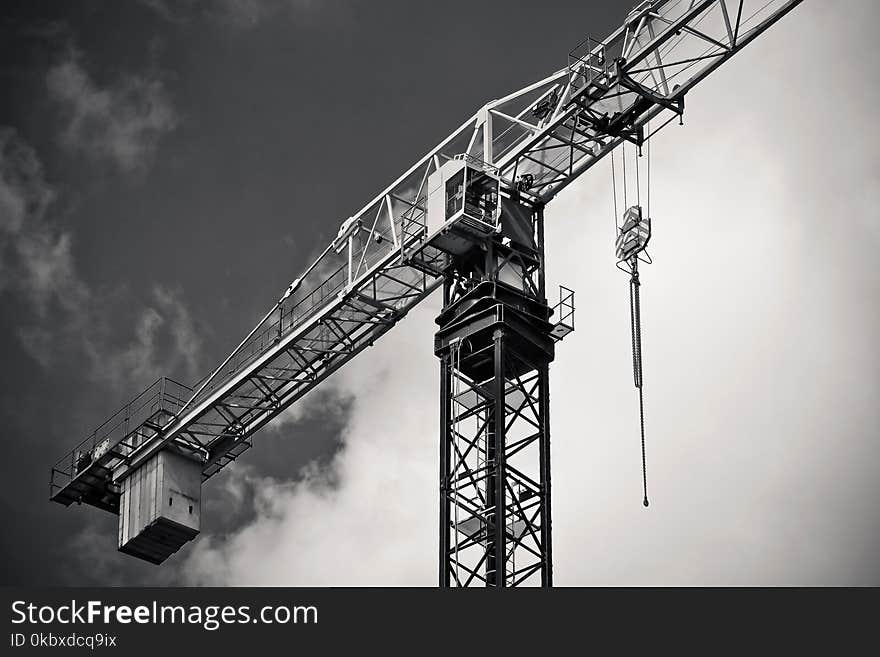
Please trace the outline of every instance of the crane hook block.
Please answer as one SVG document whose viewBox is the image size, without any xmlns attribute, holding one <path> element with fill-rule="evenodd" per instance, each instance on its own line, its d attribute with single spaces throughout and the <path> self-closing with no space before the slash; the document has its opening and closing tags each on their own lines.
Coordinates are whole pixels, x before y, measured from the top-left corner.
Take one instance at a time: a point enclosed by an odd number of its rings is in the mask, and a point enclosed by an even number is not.
<svg viewBox="0 0 880 657">
<path fill-rule="evenodd" d="M 624 214 L 623 223 L 620 227 L 615 245 L 615 253 L 618 261 L 628 260 L 644 250 L 647 246 L 651 236 L 651 222 L 649 217 L 643 217 L 642 207 L 637 205 L 629 208 Z"/>
</svg>

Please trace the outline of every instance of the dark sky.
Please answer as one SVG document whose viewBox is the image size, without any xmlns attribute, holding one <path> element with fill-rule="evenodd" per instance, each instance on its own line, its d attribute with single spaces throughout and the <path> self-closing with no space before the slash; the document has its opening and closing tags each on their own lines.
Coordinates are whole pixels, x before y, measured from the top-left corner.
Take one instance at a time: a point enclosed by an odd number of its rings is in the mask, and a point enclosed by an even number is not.
<svg viewBox="0 0 880 657">
<path fill-rule="evenodd" d="M 565 65 L 566 53 L 587 35 L 602 37 L 621 21 L 627 2 L 357 2 L 301 0 L 141 1 L 4 1 L 0 23 L 0 174 L 0 335 L 3 369 L 0 409 L 5 453 L 2 464 L 4 532 L 0 533 L 2 584 L 174 583 L 182 580 L 174 567 L 158 569 L 115 553 L 115 518 L 88 507 L 66 509 L 47 501 L 48 466 L 108 415 L 162 373 L 190 382 L 209 371 L 253 324 L 340 223 L 486 101 L 512 91 Z M 338 448 L 351 399 L 332 391 L 308 413 L 264 437 L 262 445 L 242 459 L 261 475 L 289 481 L 308 463 L 327 461 Z M 250 505 L 224 497 L 226 488 L 211 481 L 204 522 L 216 537 L 247 523 Z"/>
</svg>

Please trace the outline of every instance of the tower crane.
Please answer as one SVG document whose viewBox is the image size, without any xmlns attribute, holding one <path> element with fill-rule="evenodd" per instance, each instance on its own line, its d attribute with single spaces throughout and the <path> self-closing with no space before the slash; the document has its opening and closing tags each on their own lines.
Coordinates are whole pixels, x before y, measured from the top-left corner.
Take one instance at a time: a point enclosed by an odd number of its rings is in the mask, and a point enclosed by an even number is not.
<svg viewBox="0 0 880 657">
<path fill-rule="evenodd" d="M 158 565 L 199 534 L 203 484 L 251 447 L 257 431 L 398 324 L 413 307 L 440 288 L 443 302 L 433 346 L 440 361 L 439 584 L 443 586 L 552 586 L 549 370 L 557 343 L 574 330 L 574 292 L 562 286 L 555 306 L 546 300 L 544 208 L 555 196 L 618 147 L 640 150 L 660 129 L 683 116 L 687 92 L 794 8 L 801 0 L 644 0 L 629 12 L 622 25 L 602 41 L 587 38 L 569 53 L 567 65 L 547 77 L 485 105 L 340 226 L 336 237 L 286 290 L 255 327 L 212 373 L 190 387 L 164 376 L 115 413 L 50 469 L 50 499 L 61 504 L 83 503 L 119 515 L 118 549 Z M 620 216 L 616 248 L 619 264 L 631 274 L 635 383 L 641 392 L 641 345 L 637 346 L 638 265 L 650 235 L 650 212 L 637 203 Z"/>
</svg>

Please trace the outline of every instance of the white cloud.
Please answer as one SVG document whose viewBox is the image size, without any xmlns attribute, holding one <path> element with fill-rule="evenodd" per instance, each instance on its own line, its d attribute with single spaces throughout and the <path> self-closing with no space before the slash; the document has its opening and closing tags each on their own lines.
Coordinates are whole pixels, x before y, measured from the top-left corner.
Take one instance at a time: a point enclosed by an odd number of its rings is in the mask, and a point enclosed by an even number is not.
<svg viewBox="0 0 880 657">
<path fill-rule="evenodd" d="M 856 11 L 805 4 L 706 81 L 691 95 L 685 128 L 669 127 L 653 144 L 654 265 L 644 268 L 642 278 L 650 511 L 642 509 L 637 403 L 631 380 L 626 277 L 610 267 L 611 223 L 607 168 L 593 173 L 549 208 L 550 276 L 577 287 L 580 308 L 588 313 L 573 341 L 564 345 L 553 373 L 554 459 L 583 466 L 555 468 L 555 554 L 557 581 L 575 584 L 864 584 L 880 582 L 880 573 L 869 555 L 880 544 L 880 527 L 867 499 L 876 496 L 877 433 L 880 360 L 875 349 L 865 348 L 880 328 L 880 313 L 875 303 L 880 273 L 870 256 L 877 248 L 876 218 L 859 209 L 880 190 L 873 161 L 878 139 L 869 98 L 842 104 L 817 102 L 816 78 L 826 79 L 821 98 L 847 98 L 862 86 L 844 47 L 868 21 Z M 837 126 L 831 139 L 822 138 L 831 122 Z M 821 54 L 808 45 L 825 39 Z"/>
<path fill-rule="evenodd" d="M 84 322 L 87 328 L 82 335 L 84 347 L 90 362 L 90 376 L 95 380 L 107 382 L 118 388 L 130 389 L 151 383 L 158 378 L 171 372 L 182 372 L 188 380 L 183 382 L 192 382 L 198 377 L 201 342 L 198 336 L 194 321 L 179 294 L 156 285 L 152 290 L 149 304 L 140 311 L 134 329 L 133 340 L 117 348 L 111 342 L 101 319 L 96 316 L 88 316 Z M 95 314 L 103 311 L 96 308 Z"/>
<path fill-rule="evenodd" d="M 55 198 L 55 192 L 45 180 L 41 164 L 32 148 L 21 139 L 13 129 L 0 126 L 0 274 L 0 291 L 6 286 L 12 286 L 26 293 L 38 313 L 45 316 L 50 301 L 68 307 L 81 302 L 89 295 L 75 275 L 70 249 L 71 241 L 69 233 L 56 228 L 47 220 L 46 211 Z"/>
<path fill-rule="evenodd" d="M 173 342 L 173 353 L 183 361 L 186 371 L 194 376 L 198 369 L 198 359 L 201 343 L 193 318 L 179 293 L 167 289 L 157 285 L 153 290 L 153 295 L 158 305 L 160 316 L 167 318 L 168 326 Z"/>
<path fill-rule="evenodd" d="M 398 328 L 394 339 L 381 340 L 327 382 L 355 399 L 345 436 L 345 445 L 325 470 L 314 468 L 303 473 L 290 473 L 295 482 L 281 482 L 259 477 L 247 470 L 242 474 L 258 491 L 255 504 L 257 520 L 232 536 L 218 538 L 204 536 L 180 564 L 182 575 L 191 583 L 209 584 L 302 585 L 433 584 L 436 523 L 426 519 L 437 517 L 436 469 L 437 435 L 436 420 L 438 365 L 430 349 L 431 322 L 439 309 L 434 298 L 412 312 Z M 209 483 L 204 494 L 212 495 Z"/>
<path fill-rule="evenodd" d="M 34 150 L 11 129 L 3 127 L 0 131 L 0 285 L 0 293 L 12 294 L 24 302 L 25 311 L 13 324 L 25 349 L 42 365 L 48 367 L 59 352 L 71 346 L 89 359 L 89 373 L 92 378 L 119 385 L 124 381 L 130 386 L 150 383 L 167 370 L 180 369 L 193 379 L 197 376 L 200 344 L 193 321 L 179 293 L 156 285 L 151 292 L 150 304 L 139 313 L 133 342 L 119 344 L 116 300 L 130 295 L 121 292 L 96 294 L 80 276 L 75 265 L 72 234 L 57 227 L 47 215 L 57 193 L 45 179 L 41 164 Z"/>
<path fill-rule="evenodd" d="M 147 167 L 155 152 L 160 138 L 176 126 L 178 119 L 161 80 L 137 75 L 123 75 L 112 86 L 100 87 L 83 67 L 80 54 L 70 50 L 66 59 L 49 70 L 46 81 L 50 97 L 64 107 L 66 114 L 66 126 L 62 133 L 62 143 L 73 151 L 84 153 L 94 158 L 108 159 L 125 172 L 142 170 Z"/>
<path fill-rule="evenodd" d="M 878 133 L 874 124 L 878 90 L 869 84 L 871 56 L 850 57 L 852 43 L 873 44 L 869 27 L 875 22 L 869 2 L 844 8 L 806 3 L 701 85 L 691 96 L 685 128 L 668 127 L 653 145 L 654 264 L 642 274 L 650 510 L 642 508 L 636 396 L 632 387 L 626 277 L 613 267 L 610 179 L 607 163 L 591 172 L 548 207 L 549 276 L 578 290 L 578 330 L 561 345 L 552 372 L 555 576 L 558 584 L 877 584 L 880 525 L 876 515 L 880 362 L 874 339 L 880 330 L 878 248 Z M 344 448 L 332 462 L 333 487 L 317 472 L 294 484 L 262 480 L 255 521 L 224 540 L 202 540 L 183 562 L 184 572 L 194 583 L 275 584 L 433 584 L 436 580 L 437 488 L 437 365 L 430 348 L 434 299 L 333 379 L 355 398 Z"/>
</svg>

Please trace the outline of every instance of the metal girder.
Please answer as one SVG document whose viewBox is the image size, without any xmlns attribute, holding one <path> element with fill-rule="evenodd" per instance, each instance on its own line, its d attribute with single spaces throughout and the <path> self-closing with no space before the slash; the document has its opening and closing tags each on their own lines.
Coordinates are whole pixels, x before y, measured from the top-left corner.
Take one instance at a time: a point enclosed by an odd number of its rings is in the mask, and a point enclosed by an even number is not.
<svg viewBox="0 0 880 657">
<path fill-rule="evenodd" d="M 430 247 L 415 250 L 425 232 L 426 180 L 447 160 L 462 153 L 477 156 L 499 171 L 504 185 L 543 205 L 626 139 L 640 143 L 656 132 L 645 129 L 654 116 L 682 112 L 685 93 L 797 5 L 802 0 L 649 0 L 638 5 L 610 37 L 571 52 L 568 65 L 544 79 L 485 105 L 342 225 L 334 241 L 305 275 L 295 280 L 266 317 L 220 369 L 191 388 L 163 378 L 108 420 L 55 465 L 51 472 L 50 497 L 64 504 L 82 501 L 113 510 L 114 481 L 120 481 L 152 455 L 167 445 L 199 454 L 205 462 L 204 477 L 210 477 L 248 448 L 252 434 L 391 328 L 442 281 L 447 263 L 443 254 Z"/>
<path fill-rule="evenodd" d="M 495 364 L 493 379 L 476 382 L 461 370 L 454 350 L 441 358 L 441 449 L 440 586 L 552 586 L 552 562 L 550 528 L 549 432 L 549 381 L 547 364 L 526 364 L 507 342 L 504 331 L 498 330 L 491 348 Z"/>
<path fill-rule="evenodd" d="M 656 132 L 642 133 L 650 120 L 663 113 L 682 113 L 684 95 L 701 80 L 799 4 L 801 0 L 752 1 L 716 0 L 688 2 L 670 0 L 644 2 L 633 10 L 624 25 L 603 42 L 590 42 L 590 49 L 583 52 L 571 51 L 567 77 L 552 79 L 550 95 L 557 98 L 556 107 L 541 121 L 537 132 L 515 124 L 506 127 L 519 138 L 496 154 L 495 163 L 506 180 L 512 181 L 528 173 L 534 182 L 529 192 L 546 202 L 625 140 L 643 142 Z M 584 140 L 574 146 L 571 136 L 575 132 Z"/>
<path fill-rule="evenodd" d="M 435 352 L 440 358 L 440 522 L 439 583 L 441 587 L 552 585 L 549 401 L 549 363 L 553 360 L 554 326 L 549 319 L 554 315 L 545 299 L 543 209 L 540 205 L 531 209 L 534 248 L 521 251 L 504 246 L 497 235 L 484 238 L 485 267 L 466 257 L 444 283 L 444 307 L 437 321 L 440 327 L 435 338 Z M 573 329 L 573 297 L 565 299 L 572 312 L 559 312 Z M 504 282 L 500 273 L 509 265 L 518 274 Z"/>
<path fill-rule="evenodd" d="M 184 429 L 198 431 L 200 446 L 208 463 L 204 475 L 207 479 L 225 465 L 221 455 L 247 439 L 284 409 L 314 387 L 385 333 L 417 303 L 431 292 L 440 281 L 429 278 L 422 272 L 394 261 L 381 261 L 349 292 L 342 291 L 330 305 L 291 332 L 278 334 L 276 325 L 267 327 L 264 338 L 268 346 L 258 357 L 227 378 L 218 379 L 219 390 L 210 387 L 173 422 L 165 427 L 163 439 L 169 443 Z M 122 478 L 162 446 L 161 440 L 130 456 L 128 463 L 117 469 L 115 477 Z M 271 371 L 271 378 L 264 375 Z"/>
</svg>

